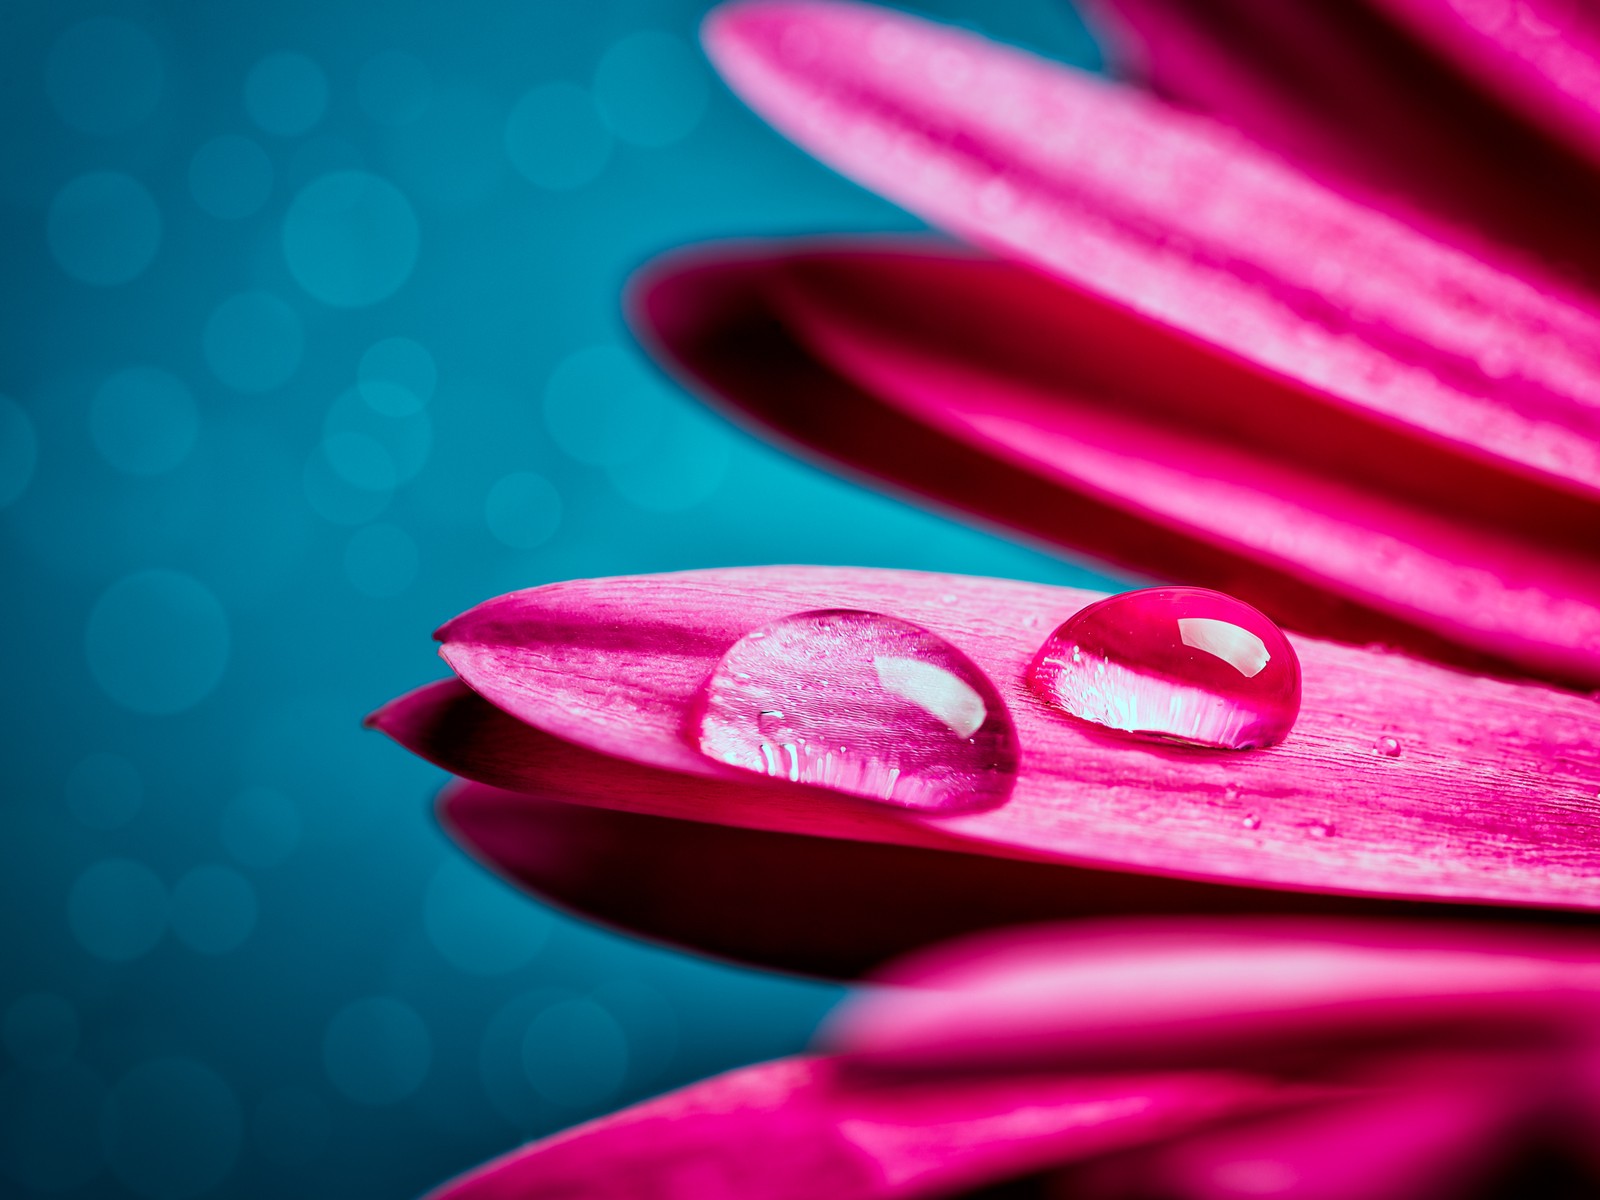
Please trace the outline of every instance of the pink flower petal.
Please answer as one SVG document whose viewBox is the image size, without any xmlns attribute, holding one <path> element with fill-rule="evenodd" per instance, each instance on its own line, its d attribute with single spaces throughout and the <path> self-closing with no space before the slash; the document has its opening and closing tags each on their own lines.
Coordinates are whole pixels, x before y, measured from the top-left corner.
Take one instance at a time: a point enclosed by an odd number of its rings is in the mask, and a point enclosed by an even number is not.
<svg viewBox="0 0 1600 1200">
<path fill-rule="evenodd" d="M 1543 128 L 1600 164 L 1600 11 L 1582 0 L 1380 0 L 1378 7 L 1407 22 L 1410 27 Z"/>
<path fill-rule="evenodd" d="M 569 786 L 574 799 L 638 812 L 753 828 L 1061 861 L 1088 867 L 1344 894 L 1593 909 L 1600 863 L 1600 708 L 1592 699 L 1542 686 L 1467 676 L 1399 655 L 1293 638 L 1304 676 L 1303 708 L 1295 730 L 1281 747 L 1241 753 L 1189 750 L 1111 738 L 1046 708 L 1024 684 L 1025 667 L 1049 630 L 1092 598 L 1090 593 L 1009 582 L 870 570 L 772 567 L 574 582 L 514 593 L 482 604 L 441 629 L 442 655 L 477 694 L 521 722 L 613 761 L 656 771 L 617 770 L 615 783 L 583 764 Z M 932 630 L 968 655 L 998 686 L 1017 728 L 1022 768 L 1010 800 L 990 811 L 934 818 L 744 772 L 699 754 L 683 732 L 699 688 L 724 650 L 746 632 L 791 613 L 833 606 L 886 612 Z M 1380 753 L 1383 738 L 1395 738 L 1399 754 Z"/>
<path fill-rule="evenodd" d="M 923 848 L 887 842 L 779 833 L 708 822 L 790 791 L 761 779 L 715 780 L 657 770 L 560 740 L 502 712 L 453 679 L 400 697 L 374 715 L 370 723 L 415 753 L 457 774 L 503 786 L 457 783 L 439 798 L 440 819 L 455 839 L 515 883 L 560 906 L 625 931 L 733 960 L 847 979 L 915 949 L 979 930 L 1068 917 L 1144 914 L 1385 909 L 1385 901 L 1304 893 L 1292 897 L 1241 887 Z M 645 797 L 677 814 L 707 813 L 707 819 L 675 819 L 598 807 L 620 796 Z"/>
<path fill-rule="evenodd" d="M 1289 626 L 1348 640 L 1378 640 L 1457 660 L 1471 654 L 1593 684 L 1600 676 L 1600 506 L 1460 454 L 1427 437 L 1294 392 L 1238 364 L 1222 361 L 1136 317 L 1021 268 L 959 255 L 869 242 L 853 247 L 698 251 L 656 267 L 636 286 L 636 317 L 660 353 L 765 427 L 854 467 L 1045 540 L 1075 548 L 1134 571 L 1217 587 L 1247 599 Z"/>
<path fill-rule="evenodd" d="M 1508 1090 L 1529 1081 L 1481 1074 L 1465 1078 L 1421 1081 L 1413 1088 L 1317 1106 L 1195 1136 L 1149 1153 L 1139 1152 L 1089 1167 L 1068 1194 L 1084 1198 L 1152 1194 L 1189 1200 L 1251 1200 L 1263 1196 L 1294 1200 L 1445 1200 L 1483 1196 L 1482 1182 L 1509 1169 L 1518 1148 L 1514 1120 L 1534 1105 L 1535 1097 Z"/>
<path fill-rule="evenodd" d="M 709 1080 L 540 1142 L 497 1160 L 434 1193 L 434 1200 L 609 1200 L 881 1200 L 941 1195 L 1166 1137 L 1233 1113 L 1261 1107 L 1288 1089 L 1245 1076 L 1211 1074 L 1081 1079 L 1035 1075 L 903 1082 L 844 1072 L 827 1059 L 792 1059 L 763 1064 Z"/>
<path fill-rule="evenodd" d="M 1261 891 L 878 843 L 810 837 L 642 815 L 471 784 L 457 784 L 440 797 L 440 820 L 457 840 L 513 882 L 573 912 L 627 932 L 736 961 L 832 978 L 851 978 L 902 954 L 963 934 L 1025 922 L 1100 914 L 1243 911 L 1263 906 Z M 703 789 L 717 784 L 654 772 L 656 783 L 668 788 L 683 780 Z M 581 749 L 549 745 L 550 753 L 584 755 Z M 1297 909 L 1326 898 L 1308 896 L 1295 901 Z M 625 772 L 630 765 L 604 759 Z"/>
<path fill-rule="evenodd" d="M 1190 1065 L 1312 1062 L 1348 1066 L 1353 1046 L 1419 1049 L 1433 1043 L 1470 1046 L 1480 1055 L 1498 1046 L 1547 1046 L 1593 1039 L 1600 988 L 1600 940 L 1525 931 L 1283 920 L 1278 921 L 1107 922 L 975 937 L 899 964 L 884 979 L 894 986 L 861 995 L 835 1014 L 828 1043 L 873 1064 L 926 1071 L 1025 1064 L 1127 1070 L 1134 1064 Z"/>
<path fill-rule="evenodd" d="M 1516 6 L 1508 0 L 1455 4 L 1432 0 L 1394 0 L 1376 5 L 1333 0 L 1092 0 L 1090 7 L 1121 70 L 1172 100 L 1218 116 L 1322 178 L 1360 185 L 1387 206 L 1418 205 L 1509 245 L 1528 248 L 1549 263 L 1577 265 L 1591 281 L 1600 277 L 1600 246 L 1593 237 L 1592 215 L 1600 201 L 1600 177 L 1582 157 L 1584 144 L 1554 139 L 1502 103 L 1499 87 L 1482 88 L 1455 68 L 1448 42 L 1467 32 L 1468 21 L 1496 11 L 1509 15 Z M 1573 55 L 1574 44 L 1557 38 L 1560 56 Z M 1443 54 L 1413 35 L 1428 32 Z M 1398 19 L 1410 7 L 1413 29 Z"/>
<path fill-rule="evenodd" d="M 944 228 L 1100 294 L 1331 402 L 1415 429 L 1592 498 L 1600 493 L 1600 323 L 1591 300 L 1488 253 L 1439 240 L 1310 180 L 1238 134 L 1142 95 L 955 30 L 865 6 L 793 0 L 754 0 L 722 9 L 707 22 L 706 44 L 730 83 L 781 130 L 846 173 Z"/>
</svg>

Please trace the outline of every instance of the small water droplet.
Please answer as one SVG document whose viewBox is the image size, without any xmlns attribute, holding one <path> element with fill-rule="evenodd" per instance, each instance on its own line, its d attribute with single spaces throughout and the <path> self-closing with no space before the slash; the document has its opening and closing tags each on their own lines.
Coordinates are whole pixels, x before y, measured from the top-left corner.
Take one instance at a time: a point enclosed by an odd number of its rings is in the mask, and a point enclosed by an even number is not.
<svg viewBox="0 0 1600 1200">
<path fill-rule="evenodd" d="M 704 685 L 690 727 L 690 740 L 710 758 L 741 768 L 920 811 L 948 812 L 990 807 L 1005 801 L 1015 780 L 1018 754 L 1013 723 L 993 683 L 957 648 L 924 628 L 884 614 L 839 609 L 803 612 L 780 619 L 740 639 L 725 654 Z"/>
<path fill-rule="evenodd" d="M 1333 822 L 1324 819 L 1310 822 L 1305 827 L 1308 834 L 1316 838 L 1329 838 L 1335 836 L 1336 830 Z"/>
<path fill-rule="evenodd" d="M 1128 733 L 1217 748 L 1243 749 L 1273 745 L 1286 738 L 1300 710 L 1301 676 L 1298 658 L 1281 631 L 1259 611 L 1223 593 L 1193 587 L 1163 587 L 1127 592 L 1090 605 L 1067 620 L 1047 640 L 1030 667 L 1030 684 L 1046 701 L 1079 719 Z"/>
<path fill-rule="evenodd" d="M 1252 812 L 1242 818 L 1241 825 L 1248 830 L 1254 830 L 1259 829 L 1262 823 L 1262 819 L 1259 814 Z"/>
<path fill-rule="evenodd" d="M 1402 745 L 1396 737 L 1386 735 L 1378 738 L 1374 744 L 1374 751 L 1378 754 L 1385 757 L 1396 758 L 1402 754 Z"/>
</svg>

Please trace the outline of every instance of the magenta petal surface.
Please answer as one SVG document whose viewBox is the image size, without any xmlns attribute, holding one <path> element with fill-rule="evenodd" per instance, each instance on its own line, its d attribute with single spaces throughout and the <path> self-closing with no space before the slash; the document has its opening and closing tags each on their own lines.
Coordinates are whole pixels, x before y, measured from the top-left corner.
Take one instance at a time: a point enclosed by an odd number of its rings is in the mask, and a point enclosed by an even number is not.
<svg viewBox="0 0 1600 1200">
<path fill-rule="evenodd" d="M 1485 25 L 1514 38 L 1520 31 L 1516 5 L 1498 0 L 1461 5 L 1429 0 L 1385 0 L 1377 4 L 1330 0 L 1088 0 L 1118 68 L 1169 99 L 1221 118 L 1335 186 L 1363 188 L 1368 199 L 1390 208 L 1420 209 L 1582 274 L 1591 284 L 1600 277 L 1600 249 L 1592 235 L 1592 214 L 1600 200 L 1600 178 L 1581 126 L 1574 138 L 1503 88 L 1496 77 L 1507 64 L 1472 29 Z M 1556 37 L 1533 40 L 1569 63 L 1585 60 L 1582 40 L 1559 30 L 1583 20 L 1579 7 L 1557 3 L 1568 12 L 1554 21 L 1547 12 L 1535 19 Z"/>
<path fill-rule="evenodd" d="M 1289 1200 L 1449 1200 L 1476 1196 L 1484 1179 L 1511 1166 L 1521 1132 L 1515 1125 L 1532 1105 L 1517 1093 L 1531 1081 L 1512 1074 L 1479 1069 L 1451 1080 L 1448 1070 L 1401 1090 L 1305 1110 L 1185 1140 L 1141 1163 L 1145 1183 L 1156 1193 L 1202 1200 L 1242 1200 L 1267 1194 Z"/>
<path fill-rule="evenodd" d="M 1027 688 L 1027 669 L 1046 633 L 1099 595 L 1002 581 L 872 570 L 770 567 L 572 582 L 508 595 L 478 606 L 441 629 L 441 652 L 467 685 L 506 715 L 599 757 L 658 771 L 661 787 L 637 786 L 652 775 L 629 770 L 615 787 L 586 768 L 573 792 L 581 800 L 652 814 L 818 836 L 895 842 L 1219 882 L 1384 897 L 1593 909 L 1600 862 L 1600 706 L 1588 697 L 1543 686 L 1466 675 L 1397 654 L 1290 637 L 1304 674 L 1301 716 L 1287 741 L 1268 750 L 1231 754 L 1117 740 L 1060 717 Z M 941 816 L 891 809 L 819 787 L 756 776 L 705 757 L 682 732 L 704 682 L 728 648 L 746 633 L 789 614 L 825 607 L 894 613 L 955 645 L 996 685 L 1016 724 L 1020 771 L 1008 801 L 987 811 Z M 1383 735 L 1398 738 L 1406 752 L 1394 758 L 1372 752 Z"/>
<path fill-rule="evenodd" d="M 1225 594 L 1194 587 L 1138 589 L 1089 605 L 1072 616 L 1048 637 L 1030 668 L 1030 682 L 1040 697 L 1069 715 L 1106 728 L 1213 748 L 1246 749 L 1274 745 L 1286 739 L 1298 714 L 1301 695 L 1300 665 L 1284 633 L 1260 612 Z"/>
<path fill-rule="evenodd" d="M 1281 1086 L 1236 1075 L 1212 1074 L 1077 1078 L 1034 1075 L 904 1082 L 850 1074 L 827 1059 L 793 1059 L 761 1064 L 692 1086 L 519 1150 L 436 1191 L 432 1200 L 759 1200 L 881 1200 L 947 1195 L 1055 1165 L 1154 1141 L 1260 1105 L 1285 1091 Z"/>
<path fill-rule="evenodd" d="M 1594 162 L 1600 163 L 1600 12 L 1584 0 L 1517 0 L 1513 3 L 1496 0 L 1379 0 L 1377 6 L 1402 20 L 1510 104 Z"/>
<path fill-rule="evenodd" d="M 1150 576 L 1201 584 L 1236 594 L 1287 626 L 1344 640 L 1382 642 L 1473 665 L 1491 662 L 1594 687 L 1600 677 L 1600 505 L 1455 451 L 1439 440 L 1295 390 L 1238 362 L 1223 362 L 1155 325 L 1019 267 L 904 242 L 878 241 L 828 248 L 788 245 L 699 249 L 652 267 L 635 290 L 636 322 L 657 353 L 767 432 L 843 466 L 1020 532 Z"/>
<path fill-rule="evenodd" d="M 1600 488 L 1600 326 L 1592 302 L 1527 269 L 1434 237 L 1313 182 L 1240 135 L 1134 92 L 951 29 L 859 5 L 754 0 L 719 10 L 707 26 L 706 44 L 731 84 L 783 132 L 846 173 L 946 229 L 1098 293 L 1297 385 L 1593 496 Z"/>
</svg>

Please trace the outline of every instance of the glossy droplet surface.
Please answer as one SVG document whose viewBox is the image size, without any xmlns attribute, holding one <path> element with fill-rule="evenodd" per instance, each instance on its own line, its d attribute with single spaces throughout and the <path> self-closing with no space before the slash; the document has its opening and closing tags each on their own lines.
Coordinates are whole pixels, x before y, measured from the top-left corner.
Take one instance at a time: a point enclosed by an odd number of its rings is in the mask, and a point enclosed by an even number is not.
<svg viewBox="0 0 1600 1200">
<path fill-rule="evenodd" d="M 1375 752 L 1383 756 L 1392 758 L 1401 756 L 1402 750 L 1400 742 L 1392 736 L 1384 736 L 1377 739 L 1374 745 Z"/>
<path fill-rule="evenodd" d="M 691 741 L 710 758 L 741 768 L 918 811 L 951 812 L 992 807 L 1006 800 L 1015 779 L 1018 757 L 1014 725 L 994 685 L 967 657 L 943 638 L 909 622 L 877 613 L 839 609 L 795 613 L 745 635 L 726 652 L 705 684 L 689 725 Z"/>
<path fill-rule="evenodd" d="M 1039 651 L 1030 670 L 1030 685 L 1050 704 L 1078 719 L 1127 733 L 1216 748 L 1243 749 L 1275 745 L 1288 735 L 1300 710 L 1301 676 L 1298 659 L 1282 632 L 1261 612 L 1223 593 L 1193 587 L 1161 587 L 1122 593 L 1088 606 L 1061 624 Z"/>
</svg>

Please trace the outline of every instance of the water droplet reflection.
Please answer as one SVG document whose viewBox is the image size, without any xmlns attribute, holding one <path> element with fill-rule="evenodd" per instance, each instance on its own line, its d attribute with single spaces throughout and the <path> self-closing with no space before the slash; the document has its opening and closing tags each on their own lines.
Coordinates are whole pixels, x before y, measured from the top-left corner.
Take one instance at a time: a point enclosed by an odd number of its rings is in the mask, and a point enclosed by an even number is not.
<svg viewBox="0 0 1600 1200">
<path fill-rule="evenodd" d="M 1091 604 L 1059 626 L 1040 650 L 1029 673 L 1033 688 L 1048 702 L 1074 717 L 1112 729 L 1208 747 L 1239 749 L 1268 746 L 1282 741 L 1292 727 L 1300 707 L 1300 669 L 1297 657 L 1279 629 L 1259 611 L 1222 593 L 1187 586 L 1132 591 Z"/>
<path fill-rule="evenodd" d="M 745 769 L 921 811 L 947 812 L 989 807 L 1004 801 L 1014 781 L 1018 757 L 1015 731 L 1002 699 L 988 678 L 956 648 L 930 631 L 897 618 L 856 610 L 823 610 L 793 614 L 745 636 L 724 655 L 704 687 L 690 736 L 712 758 Z"/>
</svg>

